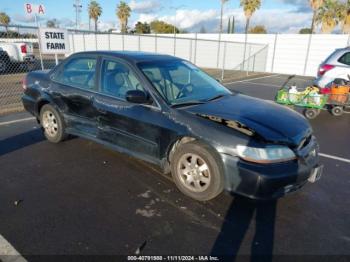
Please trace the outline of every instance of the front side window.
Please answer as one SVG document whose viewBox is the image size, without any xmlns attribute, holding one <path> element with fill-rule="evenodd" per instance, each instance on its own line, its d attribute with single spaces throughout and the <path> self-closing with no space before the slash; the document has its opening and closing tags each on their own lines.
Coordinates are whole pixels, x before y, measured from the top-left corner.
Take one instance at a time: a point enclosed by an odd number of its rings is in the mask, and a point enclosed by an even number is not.
<svg viewBox="0 0 350 262">
<path fill-rule="evenodd" d="M 345 53 L 339 60 L 339 62 L 347 65 L 350 65 L 350 51 L 349 53 Z"/>
<path fill-rule="evenodd" d="M 232 93 L 214 79 L 209 76 L 201 70 L 190 63 L 180 60 L 172 60 L 168 61 L 145 62 L 137 64 L 145 75 L 152 83 L 155 88 L 168 103 L 172 105 L 180 104 L 193 101 L 206 101 L 218 96 L 231 94 Z"/>
<path fill-rule="evenodd" d="M 63 84 L 84 89 L 91 90 L 95 89 L 96 65 L 97 61 L 96 58 L 80 57 L 82 58 L 73 58 L 58 69 L 53 76 L 53 80 L 57 81 Z"/>
<path fill-rule="evenodd" d="M 125 100 L 127 91 L 132 90 L 140 90 L 144 91 L 139 81 L 133 72 L 127 67 L 119 62 L 107 60 L 104 60 L 102 64 L 101 77 L 101 92 L 104 94 L 110 95 L 115 97 L 120 98 Z"/>
</svg>

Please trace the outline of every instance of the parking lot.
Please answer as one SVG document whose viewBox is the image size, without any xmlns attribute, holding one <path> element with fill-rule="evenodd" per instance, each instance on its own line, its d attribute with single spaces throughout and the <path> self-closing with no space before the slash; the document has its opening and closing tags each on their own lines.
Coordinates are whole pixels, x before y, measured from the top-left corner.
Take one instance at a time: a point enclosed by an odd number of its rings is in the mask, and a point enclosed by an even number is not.
<svg viewBox="0 0 350 262">
<path fill-rule="evenodd" d="M 276 201 L 256 202 L 239 197 L 223 194 L 212 201 L 201 203 L 187 198 L 177 190 L 170 177 L 163 175 L 153 166 L 107 149 L 93 142 L 78 138 L 73 138 L 57 145 L 51 144 L 45 140 L 35 120 L 27 113 L 18 113 L 0 117 L 0 247 L 2 237 L 29 261 L 44 259 L 33 255 L 132 255 L 136 253 L 154 255 L 159 254 L 234 255 L 263 254 L 268 261 L 271 255 L 296 255 L 289 259 L 307 258 L 313 261 L 320 261 L 322 255 L 328 255 L 330 259 L 346 260 L 345 255 L 350 255 L 350 161 L 349 138 L 350 115 L 335 117 L 324 110 L 311 124 L 321 147 L 321 161 L 325 166 L 323 177 L 316 183 L 307 185 L 299 191 Z M 251 96 L 272 100 L 286 77 L 282 75 L 258 76 L 226 83 L 228 88 Z M 310 78 L 298 77 L 291 81 L 302 87 L 311 82 Z"/>
</svg>

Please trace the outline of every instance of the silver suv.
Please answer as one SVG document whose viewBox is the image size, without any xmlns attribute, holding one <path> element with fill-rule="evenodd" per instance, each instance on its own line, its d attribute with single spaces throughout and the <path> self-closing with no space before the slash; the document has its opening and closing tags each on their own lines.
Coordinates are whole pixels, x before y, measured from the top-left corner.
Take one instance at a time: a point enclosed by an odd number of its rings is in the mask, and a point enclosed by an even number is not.
<svg viewBox="0 0 350 262">
<path fill-rule="evenodd" d="M 318 72 L 318 76 L 314 83 L 316 86 L 323 88 L 330 84 L 334 79 L 339 78 L 349 80 L 350 72 L 350 47 L 346 47 L 348 48 L 336 49 L 319 67 Z"/>
</svg>

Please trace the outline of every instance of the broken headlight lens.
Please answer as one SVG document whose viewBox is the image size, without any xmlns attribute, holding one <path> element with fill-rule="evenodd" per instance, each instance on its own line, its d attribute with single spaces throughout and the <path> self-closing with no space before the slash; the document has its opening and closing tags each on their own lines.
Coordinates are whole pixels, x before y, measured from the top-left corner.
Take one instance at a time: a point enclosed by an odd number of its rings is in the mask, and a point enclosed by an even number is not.
<svg viewBox="0 0 350 262">
<path fill-rule="evenodd" d="M 296 159 L 296 155 L 294 153 L 290 148 L 283 146 L 270 146 L 263 148 L 259 148 L 251 147 L 243 145 L 237 145 L 236 150 L 239 157 L 245 160 L 250 162 L 261 163 L 271 163 L 284 162 Z"/>
</svg>

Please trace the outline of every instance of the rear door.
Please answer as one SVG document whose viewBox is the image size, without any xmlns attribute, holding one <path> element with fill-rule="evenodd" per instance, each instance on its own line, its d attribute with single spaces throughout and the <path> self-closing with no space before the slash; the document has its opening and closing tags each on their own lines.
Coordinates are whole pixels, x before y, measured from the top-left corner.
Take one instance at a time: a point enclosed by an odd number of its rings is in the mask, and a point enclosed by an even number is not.
<svg viewBox="0 0 350 262">
<path fill-rule="evenodd" d="M 49 91 L 55 102 L 62 111 L 67 122 L 68 128 L 71 128 L 75 132 L 96 136 L 97 134 L 97 123 L 96 121 L 98 114 L 93 105 L 93 99 L 97 91 L 97 72 L 98 56 L 86 55 L 84 56 L 77 56 L 72 58 L 59 67 L 54 73 L 52 77 L 52 83 L 49 89 Z"/>
</svg>

